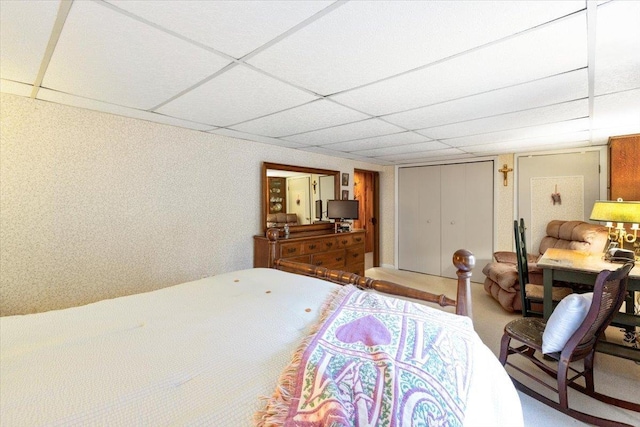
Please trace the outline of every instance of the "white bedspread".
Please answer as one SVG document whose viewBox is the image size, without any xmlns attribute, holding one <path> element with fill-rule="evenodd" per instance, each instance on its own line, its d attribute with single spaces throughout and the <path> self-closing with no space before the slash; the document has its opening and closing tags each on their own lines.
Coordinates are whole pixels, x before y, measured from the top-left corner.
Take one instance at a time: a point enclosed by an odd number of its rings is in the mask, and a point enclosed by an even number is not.
<svg viewBox="0 0 640 427">
<path fill-rule="evenodd" d="M 216 276 L 148 293 L 103 301 L 80 307 L 31 315 L 0 318 L 0 423 L 3 427 L 45 425 L 185 425 L 244 426 L 252 424 L 252 415 L 262 405 L 258 397 L 271 395 L 281 372 L 290 360 L 291 355 L 317 318 L 320 306 L 335 284 L 269 269 L 251 269 Z M 465 425 L 522 425 L 522 414 L 518 396 L 503 368 L 487 347 L 478 340 Z"/>
</svg>

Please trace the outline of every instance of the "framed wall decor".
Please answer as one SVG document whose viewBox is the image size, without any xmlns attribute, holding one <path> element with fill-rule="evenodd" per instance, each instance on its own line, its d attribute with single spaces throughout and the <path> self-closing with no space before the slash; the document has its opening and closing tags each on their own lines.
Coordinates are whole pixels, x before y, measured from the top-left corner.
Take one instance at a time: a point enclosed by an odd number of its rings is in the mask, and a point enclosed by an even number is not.
<svg viewBox="0 0 640 427">
<path fill-rule="evenodd" d="M 347 173 L 342 173 L 342 186 L 348 186 L 349 184 L 349 174 Z"/>
<path fill-rule="evenodd" d="M 342 200 L 348 200 L 349 198 L 349 190 L 342 190 Z"/>
</svg>

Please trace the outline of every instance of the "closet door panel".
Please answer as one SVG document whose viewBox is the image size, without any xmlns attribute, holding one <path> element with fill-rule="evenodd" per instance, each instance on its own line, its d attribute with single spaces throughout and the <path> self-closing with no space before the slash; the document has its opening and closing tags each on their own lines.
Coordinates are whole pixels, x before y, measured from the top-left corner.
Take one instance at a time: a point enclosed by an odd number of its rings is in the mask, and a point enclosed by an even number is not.
<svg viewBox="0 0 640 427">
<path fill-rule="evenodd" d="M 465 202 L 472 208 L 466 210 L 465 215 L 466 241 L 463 247 L 471 251 L 476 259 L 475 267 L 472 272 L 472 279 L 476 282 L 481 282 L 485 279 L 481 269 L 492 260 L 493 254 L 493 208 L 494 166 L 492 162 L 467 163 L 466 171 L 467 179 Z"/>
<path fill-rule="evenodd" d="M 440 221 L 439 199 L 440 195 L 440 166 L 427 167 L 400 168 L 398 178 L 398 269 L 440 275 L 440 239 L 439 235 Z"/>
<path fill-rule="evenodd" d="M 417 184 L 420 171 L 418 168 L 400 168 L 398 174 L 398 268 L 413 271 L 417 271 L 417 241 L 414 234 L 418 225 L 419 215 L 419 192 L 420 188 Z"/>
<path fill-rule="evenodd" d="M 469 249 L 465 247 L 466 241 L 467 230 L 465 221 L 467 208 L 473 210 L 473 207 L 469 205 L 466 199 L 466 189 L 467 185 L 466 168 L 465 164 L 442 165 L 441 175 L 442 179 L 441 208 L 442 215 L 441 226 L 441 271 L 440 276 L 457 278 L 456 271 L 452 264 L 451 259 L 454 252 L 459 249 Z"/>
</svg>

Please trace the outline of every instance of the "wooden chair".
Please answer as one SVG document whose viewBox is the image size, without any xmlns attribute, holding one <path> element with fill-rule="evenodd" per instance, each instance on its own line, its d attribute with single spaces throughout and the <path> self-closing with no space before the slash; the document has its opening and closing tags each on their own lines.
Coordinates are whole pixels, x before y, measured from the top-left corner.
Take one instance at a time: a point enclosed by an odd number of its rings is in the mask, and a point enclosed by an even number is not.
<svg viewBox="0 0 640 427">
<path fill-rule="evenodd" d="M 542 311 L 533 309 L 533 304 L 537 304 L 538 307 L 542 307 L 544 287 L 541 285 L 531 284 L 529 280 L 528 257 L 526 247 L 525 226 L 524 221 L 521 217 L 519 224 L 517 220 L 514 220 L 514 231 L 516 254 L 518 274 L 522 307 L 522 313 L 523 317 L 535 316 L 542 317 Z M 570 288 L 554 286 L 552 292 L 552 301 L 557 302 L 573 292 Z"/>
<path fill-rule="evenodd" d="M 558 394 L 559 402 L 550 399 L 532 390 L 512 377 L 515 387 L 528 395 L 572 417 L 587 423 L 600 426 L 616 426 L 627 425 L 588 414 L 569 408 L 567 390 L 568 386 L 603 402 L 640 413 L 639 404 L 608 396 L 595 391 L 593 370 L 594 357 L 598 339 L 602 334 L 620 308 L 626 294 L 626 288 L 629 272 L 633 266 L 633 261 L 612 272 L 605 270 L 597 275 L 592 300 L 585 317 L 560 351 L 542 355 L 543 334 L 548 323 L 538 318 L 523 318 L 514 320 L 506 325 L 502 339 L 499 360 L 504 366 L 508 365 Z M 531 373 L 511 363 L 506 359 L 511 355 L 521 355 L 547 374 L 557 379 L 557 388 L 552 387 Z M 568 364 L 579 360 L 583 360 L 583 370 L 579 371 Z M 523 344 L 517 347 L 511 345 L 512 339 Z M 584 378 L 584 386 L 575 382 L 580 378 Z M 569 370 L 574 375 L 568 379 Z M 557 368 L 552 367 L 557 360 Z"/>
</svg>

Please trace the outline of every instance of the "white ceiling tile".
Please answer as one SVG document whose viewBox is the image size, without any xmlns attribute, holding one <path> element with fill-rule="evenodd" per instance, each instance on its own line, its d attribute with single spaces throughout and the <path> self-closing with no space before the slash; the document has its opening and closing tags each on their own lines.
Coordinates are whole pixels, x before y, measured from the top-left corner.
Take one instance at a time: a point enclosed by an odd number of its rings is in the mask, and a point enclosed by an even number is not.
<svg viewBox="0 0 640 427">
<path fill-rule="evenodd" d="M 155 122 L 195 130 L 204 131 L 211 130 L 212 126 L 200 123 L 193 122 L 146 111 L 121 106 L 67 94 L 46 89 L 39 89 L 37 97 L 39 99 L 91 110 L 99 111 L 112 114 Z"/>
<path fill-rule="evenodd" d="M 312 145 L 325 145 L 338 142 L 360 139 L 397 133 L 404 131 L 403 129 L 378 119 L 369 119 L 362 121 L 338 126 L 331 128 L 314 131 L 286 137 L 285 139 L 296 142 Z"/>
<path fill-rule="evenodd" d="M 583 131 L 589 129 L 589 118 L 570 120 L 555 123 L 526 127 L 522 128 L 476 135 L 443 140 L 443 142 L 454 147 L 468 147 L 487 144 L 509 140 L 525 139 L 550 136 L 565 133 Z"/>
<path fill-rule="evenodd" d="M 37 76 L 51 33 L 57 14 L 58 2 L 50 1 L 3 1 L 0 7 L 0 78 L 24 83 L 33 84 Z"/>
<path fill-rule="evenodd" d="M 16 82 L 9 80 L 0 79 L 0 92 L 7 93 L 27 97 L 29 97 L 31 94 L 33 86 L 31 85 Z"/>
<path fill-rule="evenodd" d="M 299 148 L 304 146 L 304 145 L 293 142 L 258 135 L 235 131 L 236 130 L 220 128 L 222 129 L 213 129 L 210 133 L 246 140 L 257 142 L 284 147 L 291 148 Z"/>
<path fill-rule="evenodd" d="M 426 137 L 413 132 L 402 132 L 393 134 L 376 137 L 368 138 L 325 145 L 326 148 L 349 152 L 352 151 L 372 149 L 386 147 L 396 145 L 403 145 L 427 141 L 429 138 Z"/>
<path fill-rule="evenodd" d="M 376 157 L 390 155 L 414 153 L 423 153 L 429 151 L 440 150 L 450 148 L 449 146 L 437 141 L 428 141 L 419 143 L 404 145 L 396 145 L 383 148 L 370 149 L 357 151 L 355 154 Z"/>
<path fill-rule="evenodd" d="M 174 32 L 179 33 L 192 40 L 238 58 L 242 57 L 330 5 L 332 1 L 187 1 L 134 1 L 106 0 L 118 7 Z"/>
<path fill-rule="evenodd" d="M 275 137 L 291 135 L 362 120 L 366 119 L 370 116 L 355 111 L 327 100 L 318 100 L 307 104 L 234 126 L 231 128 L 241 131 Z"/>
<path fill-rule="evenodd" d="M 43 86 L 58 91 L 130 107 L 148 109 L 166 100 L 224 67 L 229 62 L 221 57 L 119 13 L 96 2 L 80 1 L 73 4 L 43 82 Z"/>
<path fill-rule="evenodd" d="M 640 88 L 640 1 L 616 1 L 608 3 L 597 8 L 597 15 L 595 61 L 595 94 L 598 95 L 631 89 Z"/>
<path fill-rule="evenodd" d="M 313 146 L 305 146 L 298 149 L 304 151 L 327 155 L 329 156 L 346 158 L 351 159 L 361 158 L 361 156 L 356 155 L 339 151 L 328 149 L 323 147 Z"/>
<path fill-rule="evenodd" d="M 568 102 L 555 105 L 500 115 L 453 124 L 425 129 L 416 131 L 433 139 L 446 139 L 505 130 L 522 128 L 537 125 L 579 118 L 588 117 L 589 113 L 589 107 L 587 98 L 576 101 Z"/>
<path fill-rule="evenodd" d="M 483 155 L 498 154 L 506 152 L 514 153 L 519 152 L 523 152 L 580 147 L 588 145 L 589 131 L 582 131 L 580 132 L 571 132 L 564 134 L 558 134 L 518 140 L 510 140 L 490 144 L 474 146 L 466 148 L 467 151 L 476 155 Z"/>
<path fill-rule="evenodd" d="M 193 90 L 159 108 L 158 111 L 165 114 L 224 127 L 248 120 L 256 118 L 312 101 L 316 97 L 244 66 L 236 66 L 213 79 Z"/>
<path fill-rule="evenodd" d="M 437 150 L 418 153 L 409 153 L 390 155 L 379 156 L 380 159 L 400 163 L 407 163 L 428 161 L 435 160 L 441 160 L 470 157 L 471 155 L 457 148 L 446 148 L 448 149 Z"/>
<path fill-rule="evenodd" d="M 449 124 L 516 111 L 545 106 L 588 97 L 588 71 L 583 69 L 542 79 L 519 85 L 467 97 L 430 106 L 390 115 L 383 117 L 388 121 L 409 129 L 417 129 Z"/>
<path fill-rule="evenodd" d="M 585 2 L 512 2 L 490 1 L 443 2 L 356 1 L 349 2 L 249 60 L 251 64 L 322 94 L 330 94 L 400 73 L 519 32 L 583 8 Z"/>
<path fill-rule="evenodd" d="M 594 106 L 593 121 L 592 125 L 594 129 L 635 126 L 640 133 L 640 89 L 636 89 L 618 93 L 594 97 Z"/>
<path fill-rule="evenodd" d="M 577 69 L 587 67 L 586 44 L 586 20 L 584 12 L 574 16 L 539 28 L 416 71 L 351 91 L 336 95 L 332 98 L 343 104 L 373 115 L 380 115 L 416 108 L 526 82 Z"/>
</svg>

